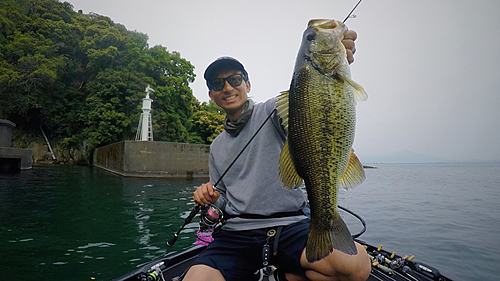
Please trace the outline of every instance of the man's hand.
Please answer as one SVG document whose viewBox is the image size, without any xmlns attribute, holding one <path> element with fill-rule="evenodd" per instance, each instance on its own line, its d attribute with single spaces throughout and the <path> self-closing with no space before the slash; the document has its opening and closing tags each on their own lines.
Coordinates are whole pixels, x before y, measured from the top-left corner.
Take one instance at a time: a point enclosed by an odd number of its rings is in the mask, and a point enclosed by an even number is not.
<svg viewBox="0 0 500 281">
<path fill-rule="evenodd" d="M 349 30 L 345 32 L 343 41 L 342 42 L 346 49 L 347 57 L 349 64 L 351 64 L 354 60 L 354 54 L 356 51 L 355 46 L 355 42 L 354 42 L 357 38 L 357 34 L 354 30 Z"/>
<path fill-rule="evenodd" d="M 202 206 L 209 204 L 212 204 L 216 202 L 220 195 L 221 194 L 217 191 L 216 191 L 212 183 L 208 182 L 201 185 L 197 188 L 195 192 L 193 192 L 194 200 L 197 203 Z"/>
</svg>

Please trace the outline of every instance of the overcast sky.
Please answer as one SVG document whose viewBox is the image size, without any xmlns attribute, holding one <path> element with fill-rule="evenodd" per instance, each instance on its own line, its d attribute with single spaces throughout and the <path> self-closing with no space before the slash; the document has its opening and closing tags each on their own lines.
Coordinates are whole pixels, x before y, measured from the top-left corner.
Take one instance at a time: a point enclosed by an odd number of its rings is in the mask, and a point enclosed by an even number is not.
<svg viewBox="0 0 500 281">
<path fill-rule="evenodd" d="M 358 103 L 356 137 L 354 147 L 360 158 L 408 151 L 447 161 L 500 160 L 500 70 L 500 0 L 439 0 L 402 1 L 398 0 L 363 0 L 355 12 L 357 17 L 346 21 L 349 28 L 358 32 L 356 60 L 351 66 L 352 78 L 364 87 L 369 97 L 367 101 Z M 69 0 L 76 11 L 82 9 L 85 14 L 92 12 L 110 17 L 114 22 L 122 24 L 128 29 L 148 34 L 150 46 L 161 45 L 172 51 L 176 51 L 195 66 L 196 81 L 191 85 L 194 95 L 201 101 L 208 101 L 207 90 L 202 76 L 206 66 L 219 56 L 233 56 L 241 61 L 249 73 L 252 89 L 250 95 L 257 101 L 264 101 L 288 89 L 301 37 L 309 19 L 322 18 L 344 19 L 358 0 L 298 1 L 285 0 L 219 1 L 190 0 L 185 1 L 149 0 Z"/>
</svg>

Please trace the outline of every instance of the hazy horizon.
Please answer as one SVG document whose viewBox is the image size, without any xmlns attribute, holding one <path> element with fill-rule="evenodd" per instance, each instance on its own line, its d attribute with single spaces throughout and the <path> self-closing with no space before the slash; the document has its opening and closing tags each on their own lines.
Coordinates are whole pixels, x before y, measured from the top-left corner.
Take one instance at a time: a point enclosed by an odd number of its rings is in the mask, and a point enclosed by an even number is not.
<svg viewBox="0 0 500 281">
<path fill-rule="evenodd" d="M 355 13 L 357 17 L 346 21 L 349 28 L 357 32 L 355 63 L 351 64 L 352 78 L 364 87 L 368 95 L 368 100 L 357 104 L 357 124 L 354 148 L 361 159 L 374 155 L 383 155 L 405 150 L 447 161 L 500 160 L 500 149 L 497 143 L 500 138 L 500 104 L 498 70 L 500 63 L 500 36 L 494 35 L 500 24 L 500 2 L 495 0 L 467 1 L 411 1 L 382 0 L 361 2 Z M 358 1 L 264 1 L 260 0 L 247 2 L 221 1 L 101 0 L 69 0 L 75 11 L 82 10 L 86 14 L 92 12 L 110 17 L 116 23 L 123 24 L 127 29 L 149 34 L 149 46 L 161 45 L 172 51 L 176 51 L 195 66 L 196 81 L 190 85 L 195 97 L 201 101 L 208 101 L 207 90 L 202 75 L 207 65 L 219 56 L 233 56 L 240 60 L 248 70 L 252 87 L 250 95 L 257 101 L 264 101 L 288 89 L 303 30 L 311 18 L 332 18 L 343 20 Z"/>
</svg>

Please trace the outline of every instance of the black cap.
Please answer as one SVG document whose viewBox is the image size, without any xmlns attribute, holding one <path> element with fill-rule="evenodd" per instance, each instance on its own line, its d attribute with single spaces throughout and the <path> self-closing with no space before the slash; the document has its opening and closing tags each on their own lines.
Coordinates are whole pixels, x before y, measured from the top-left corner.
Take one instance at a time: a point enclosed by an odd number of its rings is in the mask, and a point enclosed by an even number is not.
<svg viewBox="0 0 500 281">
<path fill-rule="evenodd" d="M 224 70 L 230 69 L 239 70 L 242 72 L 244 80 L 248 82 L 248 74 L 244 68 L 244 66 L 237 60 L 231 57 L 220 57 L 210 64 L 207 68 L 204 73 L 204 77 L 207 83 L 207 86 L 209 86 L 209 81 L 213 80 L 219 71 Z"/>
</svg>

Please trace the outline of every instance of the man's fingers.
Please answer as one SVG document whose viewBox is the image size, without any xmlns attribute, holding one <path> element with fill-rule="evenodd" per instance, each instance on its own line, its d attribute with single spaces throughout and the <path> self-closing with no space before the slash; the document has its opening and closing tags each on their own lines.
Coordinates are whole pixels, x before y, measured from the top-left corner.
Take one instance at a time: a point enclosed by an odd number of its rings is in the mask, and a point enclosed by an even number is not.
<svg viewBox="0 0 500 281">
<path fill-rule="evenodd" d="M 354 62 L 354 56 L 352 51 L 348 49 L 347 48 L 346 52 L 348 63 L 351 64 Z"/>
<path fill-rule="evenodd" d="M 220 194 L 216 190 L 211 183 L 207 183 L 200 185 L 193 193 L 193 198 L 195 202 L 201 205 L 204 205 L 214 203 L 218 198 Z"/>
<path fill-rule="evenodd" d="M 355 41 L 357 38 L 357 34 L 356 32 L 352 30 L 349 30 L 344 33 L 344 40 L 348 39 L 349 40 Z"/>
<path fill-rule="evenodd" d="M 354 60 L 354 53 L 356 52 L 355 43 L 354 41 L 357 39 L 357 34 L 354 30 L 349 30 L 344 33 L 344 37 L 342 41 L 342 43 L 346 49 L 346 53 L 348 62 L 350 64 L 355 61 Z"/>
<path fill-rule="evenodd" d="M 354 41 L 350 40 L 344 40 L 346 39 L 342 40 L 343 45 L 345 46 L 346 50 L 351 50 L 354 54 L 355 52 L 355 45 Z"/>
<path fill-rule="evenodd" d="M 211 203 L 215 203 L 215 201 L 217 201 L 220 195 L 220 194 L 219 192 L 215 190 L 213 195 L 212 198 L 213 200 L 214 198 L 214 202 Z"/>
<path fill-rule="evenodd" d="M 349 30 L 344 33 L 344 39 L 342 39 L 342 43 L 346 49 L 347 56 L 347 60 L 350 64 L 354 62 L 354 53 L 356 53 L 356 44 L 353 42 L 358 38 L 358 34 L 353 30 Z"/>
</svg>

